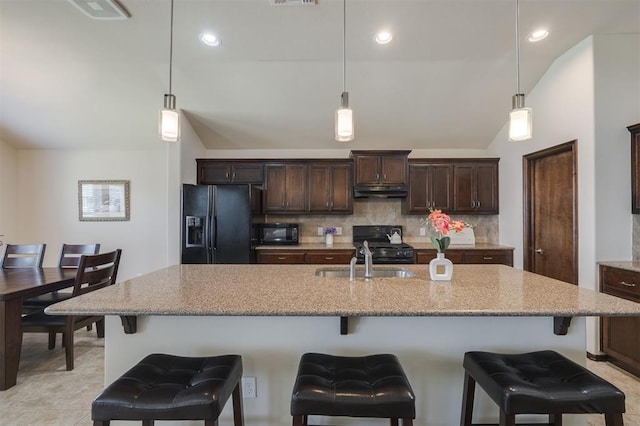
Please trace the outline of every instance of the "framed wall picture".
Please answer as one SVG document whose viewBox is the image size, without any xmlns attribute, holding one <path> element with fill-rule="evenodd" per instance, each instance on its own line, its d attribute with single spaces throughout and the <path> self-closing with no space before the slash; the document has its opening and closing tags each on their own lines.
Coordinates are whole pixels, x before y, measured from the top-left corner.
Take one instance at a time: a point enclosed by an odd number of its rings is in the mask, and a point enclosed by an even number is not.
<svg viewBox="0 0 640 426">
<path fill-rule="evenodd" d="M 79 221 L 126 221 L 130 220 L 129 180 L 79 180 L 78 186 Z"/>
</svg>

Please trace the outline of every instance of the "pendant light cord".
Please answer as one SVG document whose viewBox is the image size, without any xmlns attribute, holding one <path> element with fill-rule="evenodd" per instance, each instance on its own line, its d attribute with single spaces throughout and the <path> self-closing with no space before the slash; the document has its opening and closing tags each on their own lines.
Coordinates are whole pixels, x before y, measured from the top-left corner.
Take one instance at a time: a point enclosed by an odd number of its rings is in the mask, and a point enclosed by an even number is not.
<svg viewBox="0 0 640 426">
<path fill-rule="evenodd" d="M 343 92 L 346 92 L 346 0 L 343 0 Z"/>
<path fill-rule="evenodd" d="M 520 90 L 520 54 L 519 31 L 519 0 L 516 0 L 516 78 L 517 94 L 521 93 Z"/>
<path fill-rule="evenodd" d="M 171 4 L 170 25 L 170 34 L 169 67 L 169 94 L 172 94 L 172 68 L 173 46 L 173 33 L 174 11 L 174 0 L 171 0 Z"/>
</svg>

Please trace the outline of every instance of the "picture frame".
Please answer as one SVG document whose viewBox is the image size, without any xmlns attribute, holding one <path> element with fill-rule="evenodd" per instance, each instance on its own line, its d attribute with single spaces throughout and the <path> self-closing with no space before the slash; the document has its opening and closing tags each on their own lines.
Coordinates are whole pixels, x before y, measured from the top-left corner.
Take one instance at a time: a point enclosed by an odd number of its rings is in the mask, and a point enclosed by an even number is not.
<svg viewBox="0 0 640 426">
<path fill-rule="evenodd" d="M 130 207 L 129 180 L 78 180 L 78 195 L 79 217 L 79 221 L 130 221 Z"/>
</svg>

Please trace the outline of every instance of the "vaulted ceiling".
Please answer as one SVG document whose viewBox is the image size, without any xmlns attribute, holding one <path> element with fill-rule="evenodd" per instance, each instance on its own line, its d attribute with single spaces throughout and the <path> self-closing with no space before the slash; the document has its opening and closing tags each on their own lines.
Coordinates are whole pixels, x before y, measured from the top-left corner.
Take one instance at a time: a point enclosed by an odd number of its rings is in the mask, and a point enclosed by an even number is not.
<svg viewBox="0 0 640 426">
<path fill-rule="evenodd" d="M 272 6 L 269 0 L 175 0 L 172 92 L 177 96 L 177 105 L 208 149 L 344 148 L 357 149 L 486 148 L 505 123 L 516 88 L 515 39 L 515 0 L 346 0 L 346 85 L 355 117 L 356 141 L 347 144 L 333 141 L 333 120 L 342 90 L 342 39 L 343 5 L 341 0 L 318 0 L 315 6 Z M 165 144 L 157 138 L 158 113 L 169 84 L 170 0 L 119 0 L 132 17 L 125 20 L 95 20 L 82 13 L 67 0 L 0 0 L 0 139 L 20 148 L 144 149 Z M 521 88 L 527 94 L 557 57 L 591 34 L 640 33 L 640 0 L 520 0 Z M 535 44 L 526 41 L 527 34 L 542 25 L 550 30 L 549 38 Z M 198 41 L 204 30 L 215 32 L 223 42 L 215 49 Z M 382 28 L 392 31 L 395 37 L 388 45 L 376 45 L 373 35 Z"/>
</svg>

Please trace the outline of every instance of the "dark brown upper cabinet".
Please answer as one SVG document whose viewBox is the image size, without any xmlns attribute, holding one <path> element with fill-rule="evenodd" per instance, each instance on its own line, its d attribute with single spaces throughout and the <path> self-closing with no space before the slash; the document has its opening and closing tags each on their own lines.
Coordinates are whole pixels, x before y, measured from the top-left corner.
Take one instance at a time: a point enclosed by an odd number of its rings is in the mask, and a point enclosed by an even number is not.
<svg viewBox="0 0 640 426">
<path fill-rule="evenodd" d="M 264 204 L 264 213 L 277 214 L 296 214 L 308 212 L 308 163 L 300 163 L 269 163 L 265 164 L 265 178 L 264 187 L 265 191 Z"/>
<path fill-rule="evenodd" d="M 632 214 L 640 214 L 640 123 L 628 127 L 628 129 L 631 134 L 631 170 L 632 178 L 631 183 L 632 195 Z"/>
<path fill-rule="evenodd" d="M 397 185 L 406 185 L 407 181 L 408 155 L 411 151 L 351 151 L 351 155 L 354 160 L 354 173 L 356 186 Z"/>
<path fill-rule="evenodd" d="M 454 192 L 452 212 L 460 214 L 499 214 L 498 181 L 498 159 L 475 159 L 468 162 L 456 162 L 453 166 L 453 184 Z"/>
<path fill-rule="evenodd" d="M 352 164 L 350 161 L 330 162 L 324 162 L 316 161 L 310 163 L 309 170 L 309 212 L 313 214 L 352 214 L 353 210 L 352 203 Z"/>
<path fill-rule="evenodd" d="M 263 183 L 264 177 L 264 167 L 262 162 L 218 160 L 202 159 L 197 159 L 197 183 L 202 184 L 259 184 Z"/>
<path fill-rule="evenodd" d="M 403 203 L 403 213 L 408 214 L 428 214 L 431 210 L 439 209 L 446 212 L 451 212 L 453 205 L 453 165 L 449 163 L 432 163 L 427 160 L 409 160 L 409 188 L 407 197 Z"/>
</svg>

